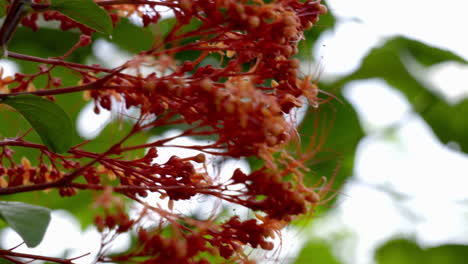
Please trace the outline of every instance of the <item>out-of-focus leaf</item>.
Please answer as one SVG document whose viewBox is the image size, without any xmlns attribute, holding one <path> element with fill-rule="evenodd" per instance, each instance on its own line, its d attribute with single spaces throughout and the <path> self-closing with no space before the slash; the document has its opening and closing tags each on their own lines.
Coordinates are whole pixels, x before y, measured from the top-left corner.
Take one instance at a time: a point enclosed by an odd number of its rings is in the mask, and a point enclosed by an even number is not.
<svg viewBox="0 0 468 264">
<path fill-rule="evenodd" d="M 344 98 L 339 97 L 340 101 L 334 100 L 321 105 L 317 108 L 310 108 L 301 125 L 299 132 L 301 137 L 302 151 L 306 153 L 310 153 L 318 149 L 317 154 L 313 156 L 309 166 L 313 174 L 305 180 L 308 185 L 312 185 L 316 183 L 320 177 L 325 176 L 329 181 L 334 176 L 332 193 L 337 191 L 353 173 L 354 159 L 356 148 L 364 133 L 361 127 L 356 113 L 350 104 Z M 321 88 L 327 90 L 324 83 Z"/>
<path fill-rule="evenodd" d="M 449 61 L 455 61 L 463 63 L 467 63 L 464 59 L 457 55 L 447 50 L 441 49 L 427 45 L 421 42 L 405 38 L 394 39 L 400 46 L 402 50 L 407 49 L 411 55 L 420 63 L 425 66 L 431 66 L 442 62 Z"/>
<path fill-rule="evenodd" d="M 26 203 L 33 203 L 39 206 L 45 207 L 51 210 L 65 210 L 73 214 L 80 223 L 83 230 L 93 223 L 95 211 L 91 207 L 94 200 L 92 191 L 79 191 L 76 195 L 69 197 L 60 197 L 57 189 L 50 192 L 29 192 L 10 195 L 2 197 L 3 200 L 10 201 L 18 201 Z"/>
<path fill-rule="evenodd" d="M 71 146 L 74 130 L 70 119 L 63 109 L 53 102 L 50 101 L 39 96 L 31 95 L 21 95 L 17 96 L 7 97 L 0 101 L 0 103 L 5 104 L 12 107 L 22 115 L 31 125 L 41 138 L 43 143 L 52 151 L 58 153 L 63 153 L 68 151 Z"/>
<path fill-rule="evenodd" d="M 468 122 L 466 122 L 466 116 L 468 116 L 468 98 L 455 105 L 448 104 L 443 98 L 429 90 L 422 82 L 409 71 L 405 64 L 405 60 L 416 60 L 422 64 L 428 66 L 445 61 L 456 61 L 466 63 L 462 58 L 450 52 L 434 48 L 407 38 L 398 37 L 390 40 L 381 46 L 373 49 L 364 60 L 360 68 L 353 73 L 338 81 L 335 85 L 340 87 L 353 80 L 373 78 L 381 78 L 389 84 L 402 92 L 411 104 L 414 110 L 420 114 L 423 119 L 427 122 L 438 137 L 444 144 L 455 140 L 460 146 L 462 151 L 468 152 Z"/>
<path fill-rule="evenodd" d="M 344 184 L 347 179 L 353 175 L 354 161 L 355 153 L 359 142 L 364 136 L 357 114 L 347 100 L 340 96 L 336 96 L 339 100 L 333 100 L 323 104 L 316 108 L 310 108 L 299 128 L 301 147 L 303 153 L 311 153 L 316 152 L 306 164 L 311 169 L 311 173 L 308 177 L 304 179 L 306 185 L 311 186 L 316 184 L 323 176 L 327 178 L 328 183 L 332 180 L 330 193 L 321 198 L 325 199 L 339 190 Z M 249 157 L 247 160 L 252 170 L 260 169 L 263 165 L 263 161 L 255 157 Z M 323 206 L 319 207 L 318 211 L 322 213 L 330 208 L 334 200 Z M 324 90 L 330 90 L 325 83 L 319 86 Z M 291 151 L 298 151 L 296 148 Z"/>
<path fill-rule="evenodd" d="M 133 125 L 129 120 L 121 119 L 117 118 L 109 123 L 101 132 L 97 137 L 88 143 L 81 147 L 86 150 L 99 153 L 108 150 L 111 146 L 117 142 L 123 137 L 127 135 L 132 129 Z M 150 133 L 144 132 L 140 132 L 124 142 L 122 145 L 123 149 L 127 146 L 132 146 L 146 143 L 150 136 Z M 134 157 L 139 156 L 141 157 L 144 153 L 145 149 L 143 148 L 130 152 L 126 152 L 125 155 Z"/>
<path fill-rule="evenodd" d="M 0 259 L 0 264 L 16 264 L 8 260 L 1 258 Z"/>
<path fill-rule="evenodd" d="M 80 23 L 92 29 L 105 34 L 110 35 L 113 29 L 112 22 L 110 17 L 105 10 L 98 6 L 94 1 L 90 0 L 51 0 L 50 9 L 55 10 Z"/>
<path fill-rule="evenodd" d="M 375 258 L 378 264 L 406 264 L 423 263 L 427 263 L 423 261 L 424 255 L 421 249 L 415 242 L 407 240 L 393 240 L 387 243 L 378 249 L 375 254 Z"/>
<path fill-rule="evenodd" d="M 10 227 L 18 233 L 25 242 L 28 247 L 36 247 L 42 240 L 50 221 L 50 209 L 34 205 L 18 202 L 12 202 L 0 201 L 0 218 L 7 222 Z"/>
<path fill-rule="evenodd" d="M 146 28 L 135 25 L 125 18 L 122 18 L 115 28 L 113 32 L 111 41 L 116 44 L 120 47 L 134 53 L 138 53 L 145 50 L 149 50 L 152 46 L 155 40 L 155 37 L 149 28 Z"/>
<path fill-rule="evenodd" d="M 4 18 L 2 17 L 6 16 L 6 11 L 7 5 L 8 3 L 4 0 L 0 0 L 0 18 Z"/>
<path fill-rule="evenodd" d="M 468 246 L 464 245 L 444 245 L 428 249 L 426 254 L 428 255 L 426 263 L 431 264 L 454 264 L 463 263 L 467 262 L 468 256 Z"/>
<path fill-rule="evenodd" d="M 326 30 L 331 29 L 334 27 L 336 20 L 330 10 L 329 10 L 327 14 L 321 15 L 319 21 L 312 29 L 305 31 L 305 40 L 301 41 L 298 47 L 299 49 L 299 57 L 308 61 L 313 60 L 313 47 L 320 35 Z M 252 156 L 247 158 L 249 164 L 252 171 L 259 169 L 263 166 L 264 162 L 256 157 Z M 312 124 L 308 122 L 303 122 L 303 129 L 310 130 L 305 132 L 301 138 L 309 142 L 310 137 L 306 134 L 311 132 L 311 128 Z M 337 164 L 335 158 L 335 163 L 328 169 L 324 170 L 325 173 L 326 174 L 319 174 L 329 176 L 333 171 Z M 313 114 L 309 113 L 305 120 L 309 120 Z M 322 1 L 322 5 L 323 4 L 327 6 L 326 1 Z M 351 107 L 350 109 L 354 114 L 354 110 Z M 354 158 L 352 156 L 351 161 L 352 162 Z M 321 87 L 322 90 L 327 90 L 325 89 Z M 322 165 L 324 169 L 325 168 L 323 163 Z M 325 172 L 326 171 L 330 171 L 331 173 Z"/>
<path fill-rule="evenodd" d="M 445 245 L 427 249 L 423 249 L 413 241 L 402 239 L 396 239 L 388 242 L 376 250 L 375 257 L 377 264 L 412 264 L 416 263 L 435 264 L 458 264 L 465 263 L 468 257 L 468 246 L 464 245 Z"/>
<path fill-rule="evenodd" d="M 20 53 L 44 58 L 51 57 L 58 57 L 64 55 L 70 48 L 74 46 L 79 39 L 80 34 L 76 32 L 64 31 L 48 28 L 41 28 L 35 32 L 30 27 L 19 27 L 15 32 L 15 33 L 8 45 L 9 50 Z M 88 57 L 92 54 L 91 46 L 84 47 L 80 47 L 71 54 L 67 59 L 67 61 L 79 63 L 84 63 Z M 22 66 L 21 72 L 24 72 L 23 65 L 37 65 L 38 63 L 21 60 L 12 59 L 14 61 Z M 37 71 L 37 66 L 32 70 Z"/>
<path fill-rule="evenodd" d="M 156 33 L 162 36 L 162 37 L 166 37 L 167 35 L 171 30 L 174 26 L 177 20 L 173 17 L 169 18 L 167 18 L 160 21 L 156 26 Z"/>
<path fill-rule="evenodd" d="M 332 253 L 330 246 L 326 242 L 318 240 L 311 240 L 305 244 L 294 263 L 297 264 L 310 264 L 314 263 L 327 264 L 340 264 L 340 260 L 339 262 Z"/>
</svg>

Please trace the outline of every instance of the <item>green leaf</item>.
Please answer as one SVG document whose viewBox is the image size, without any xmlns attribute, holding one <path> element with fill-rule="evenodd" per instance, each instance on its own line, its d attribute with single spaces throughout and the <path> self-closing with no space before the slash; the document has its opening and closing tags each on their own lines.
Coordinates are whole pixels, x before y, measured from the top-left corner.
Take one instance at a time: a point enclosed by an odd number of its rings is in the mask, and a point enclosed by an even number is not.
<svg viewBox="0 0 468 264">
<path fill-rule="evenodd" d="M 10 201 L 15 201 L 27 203 L 33 203 L 39 206 L 46 207 L 52 210 L 64 210 L 69 212 L 80 222 L 82 230 L 85 230 L 86 228 L 94 223 L 94 218 L 96 211 L 91 208 L 96 194 L 88 191 L 78 191 L 76 195 L 68 197 L 59 197 L 59 190 L 53 190 L 50 192 L 31 192 L 19 193 L 2 197 L 3 200 Z M 0 220 L 0 229 L 2 224 Z"/>
<path fill-rule="evenodd" d="M 420 247 L 414 242 L 409 240 L 400 239 L 396 239 L 388 242 L 377 250 L 375 256 L 376 260 L 378 264 L 404 264 L 427 263 L 423 261 L 424 256 L 422 251 Z"/>
<path fill-rule="evenodd" d="M 0 258 L 0 264 L 15 264 L 15 263 L 6 259 L 2 258 Z"/>
<path fill-rule="evenodd" d="M 39 57 L 57 57 L 62 55 L 68 51 L 69 47 L 73 46 L 79 38 L 80 34 L 76 32 L 64 31 L 53 29 L 40 28 L 37 32 L 32 31 L 29 27 L 18 27 L 12 40 L 9 44 L 9 49 L 16 52 Z M 13 137 L 28 130 L 31 126 L 26 120 L 15 113 L 11 111 L 3 111 L 0 115 L 0 137 Z M 80 105 L 84 103 L 83 97 L 81 93 L 72 93 L 57 96 L 55 103 L 62 107 L 72 120 L 76 119 Z M 80 79 L 73 72 L 64 67 L 54 67 L 51 72 L 51 76 L 61 78 L 62 82 L 62 87 L 66 87 L 76 85 Z M 13 158 L 15 162 L 20 162 L 23 156 L 28 158 L 32 164 L 37 164 L 37 160 L 39 156 L 39 152 L 29 148 L 19 147 L 12 147 L 15 152 Z M 67 57 L 67 61 L 79 63 L 84 63 L 92 54 L 91 46 L 78 48 L 71 56 Z M 36 74 L 40 63 L 9 58 L 19 66 L 19 72 L 27 74 Z M 49 81 L 47 74 L 34 79 L 33 84 L 37 87 L 45 87 Z M 31 142 L 41 142 L 41 137 L 34 131 L 24 137 L 24 140 Z M 80 143 L 84 140 L 75 136 L 72 142 L 76 144 Z M 55 40 L 60 38 L 60 43 Z M 49 205 L 45 207 L 51 208 Z"/>
<path fill-rule="evenodd" d="M 2 17 L 6 16 L 6 10 L 7 6 L 8 2 L 7 4 L 6 0 L 0 0 L 0 18 L 4 18 Z"/>
<path fill-rule="evenodd" d="M 303 151 L 306 151 L 308 146 L 313 146 L 318 148 L 318 152 L 312 159 L 312 163 L 309 167 L 313 174 L 305 180 L 307 185 L 313 185 L 318 181 L 320 177 L 324 176 L 329 180 L 334 177 L 332 185 L 333 187 L 332 193 L 336 191 L 343 186 L 346 180 L 353 175 L 354 161 L 355 154 L 358 144 L 364 135 L 357 114 L 345 98 L 338 96 L 340 101 L 334 100 L 321 105 L 317 108 L 310 108 L 301 125 L 299 131 L 301 138 Z M 331 90 L 324 84 L 320 84 L 321 89 L 327 91 Z M 331 206 L 320 207 L 320 211 L 329 209 Z M 315 138 L 315 143 L 310 141 Z"/>
<path fill-rule="evenodd" d="M 466 259 L 468 258 L 468 246 L 464 245 L 443 245 L 438 247 L 423 249 L 413 241 L 404 239 L 396 239 L 388 242 L 377 249 L 375 255 L 376 262 L 379 264 L 412 264 L 416 263 L 435 264 L 453 264 L 466 263 Z"/>
<path fill-rule="evenodd" d="M 94 1 L 90 0 L 51 0 L 50 9 L 55 10 L 80 23 L 88 27 L 97 31 L 108 35 L 112 34 L 113 27 L 111 18 L 106 11 L 97 5 Z"/>
<path fill-rule="evenodd" d="M 39 28 L 39 30 L 35 32 L 30 27 L 19 27 L 16 31 L 8 46 L 10 50 L 18 53 L 22 53 L 33 56 L 46 57 L 56 57 L 64 55 L 80 38 L 80 33 L 69 31 L 62 31 L 57 29 L 45 28 Z M 90 45 L 85 47 L 80 47 L 67 58 L 67 61 L 79 63 L 85 63 L 89 56 L 92 56 L 92 47 Z M 21 65 L 29 64 L 30 65 L 38 65 L 38 63 L 16 59 L 8 58 Z M 37 73 L 37 66 L 35 66 L 29 71 L 32 73 Z M 58 38 L 61 41 L 57 41 Z"/>
<path fill-rule="evenodd" d="M 19 234 L 25 242 L 28 247 L 35 247 L 41 242 L 49 224 L 50 220 L 50 209 L 34 205 L 18 202 L 10 202 L 0 201 L 0 217 L 7 222 L 9 226 Z"/>
<path fill-rule="evenodd" d="M 405 38 L 397 38 L 394 40 L 401 50 L 407 50 L 418 62 L 425 66 L 431 66 L 442 62 L 449 61 L 453 61 L 465 63 L 467 62 L 464 59 L 457 55 L 447 50 L 434 47 L 425 44 L 417 41 Z"/>
<path fill-rule="evenodd" d="M 27 120 L 40 136 L 44 144 L 52 151 L 58 153 L 63 153 L 68 151 L 72 144 L 73 132 L 73 127 L 70 119 L 63 109 L 56 104 L 50 101 L 34 95 L 21 95 L 17 96 L 7 97 L 0 101 L 2 103 L 10 106 L 22 114 L 25 119 Z"/>
<path fill-rule="evenodd" d="M 458 143 L 462 151 L 468 154 L 468 124 L 465 120 L 468 115 L 468 98 L 455 105 L 451 105 L 443 99 L 440 95 L 433 92 L 427 87 L 425 83 L 414 76 L 406 64 L 407 61 L 414 60 L 425 66 L 429 66 L 446 61 L 455 61 L 463 63 L 468 63 L 460 57 L 448 51 L 431 47 L 413 40 L 401 37 L 397 37 L 388 41 L 383 45 L 372 50 L 370 52 L 363 61 L 361 67 L 353 73 L 336 82 L 334 85 L 340 88 L 349 82 L 354 80 L 374 78 L 380 78 L 384 80 L 390 85 L 402 92 L 412 106 L 413 110 L 421 115 L 421 116 L 433 130 L 438 138 L 444 143 L 454 141 Z"/>
<path fill-rule="evenodd" d="M 80 39 L 80 32 L 64 31 L 58 29 L 46 28 L 40 28 L 37 32 L 28 27 L 19 27 L 16 31 L 8 46 L 9 50 L 19 53 L 40 57 L 58 57 L 63 55 Z M 84 64 L 92 54 L 92 47 L 90 45 L 85 47 L 80 47 L 67 57 L 67 61 Z M 37 67 L 38 63 L 24 60 L 9 58 L 21 66 L 21 72 L 26 73 L 33 74 L 37 73 Z"/>
<path fill-rule="evenodd" d="M 135 25 L 126 18 L 121 18 L 119 22 L 114 30 L 112 35 L 112 39 L 108 40 L 116 44 L 120 47 L 134 53 L 139 53 L 139 52 L 151 49 L 152 46 L 155 41 L 155 37 L 149 28 L 145 28 L 140 26 Z"/>
<path fill-rule="evenodd" d="M 340 262 L 336 259 L 331 250 L 330 245 L 323 241 L 319 240 L 312 240 L 307 242 L 302 249 L 294 263 L 297 264 L 307 264 L 311 263 L 330 264 L 340 264 Z"/>
</svg>

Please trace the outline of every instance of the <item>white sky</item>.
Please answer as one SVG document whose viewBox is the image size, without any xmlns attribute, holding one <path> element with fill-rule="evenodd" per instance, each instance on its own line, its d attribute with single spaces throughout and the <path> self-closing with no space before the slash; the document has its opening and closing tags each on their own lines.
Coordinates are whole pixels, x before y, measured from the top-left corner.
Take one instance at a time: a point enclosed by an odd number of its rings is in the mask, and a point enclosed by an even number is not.
<svg viewBox="0 0 468 264">
<path fill-rule="evenodd" d="M 404 97 L 380 80 L 355 81 L 345 89 L 346 96 L 354 105 L 360 116 L 361 122 L 369 134 L 360 144 L 356 161 L 355 176 L 343 191 L 344 195 L 341 203 L 331 215 L 320 219 L 318 229 L 314 229 L 310 236 L 320 235 L 330 241 L 330 235 L 345 231 L 351 235 L 333 242 L 336 246 L 348 250 L 336 252 L 348 264 L 370 264 L 372 249 L 378 244 L 395 235 L 402 234 L 416 238 L 424 245 L 436 245 L 450 241 L 468 244 L 468 194 L 465 188 L 468 184 L 468 158 L 441 146 L 426 124 L 412 113 Z M 373 46 L 378 45 L 386 38 L 399 34 L 451 50 L 468 60 L 468 38 L 464 36 L 463 26 L 468 24 L 468 0 L 447 0 L 443 1 L 429 0 L 329 0 L 329 8 L 338 19 L 337 27 L 323 35 L 314 52 L 324 65 L 324 77 L 350 73 L 359 66 L 360 60 Z M 451 63 L 428 68 L 427 76 L 442 93 L 453 103 L 468 92 L 468 67 Z M 76 248 L 88 243 L 96 238 L 89 229 L 85 235 L 79 235 L 78 226 L 65 212 L 54 213 L 54 222 L 41 247 L 57 249 L 67 247 Z M 80 130 L 90 136 L 101 128 L 94 122 L 81 122 L 96 125 Z M 63 234 L 63 230 L 72 230 L 66 242 L 61 234 L 59 241 L 48 237 L 55 233 Z M 7 237 L 3 236 L 5 245 L 15 245 L 19 238 L 12 234 Z M 380 189 L 389 189 L 400 194 L 404 199 L 397 203 L 395 197 Z M 393 133 L 386 133 L 386 127 L 397 125 Z M 81 254 L 73 250 L 74 255 Z"/>
<path fill-rule="evenodd" d="M 397 234 L 415 238 L 424 246 L 435 246 L 445 242 L 468 243 L 468 213 L 468 193 L 466 189 L 468 185 L 468 160 L 466 156 L 441 146 L 428 126 L 412 112 L 405 98 L 379 79 L 353 82 L 345 88 L 345 94 L 357 110 L 363 125 L 369 134 L 359 145 L 356 161 L 355 176 L 343 191 L 345 195 L 336 210 L 317 229 L 324 228 L 327 232 L 319 231 L 321 237 L 326 238 L 341 230 L 353 234 L 346 239 L 334 241 L 337 248 L 346 248 L 346 252 L 337 250 L 337 254 L 347 263 L 367 264 L 372 263 L 372 249 Z M 468 25 L 468 1 L 456 0 L 443 1 L 427 0 L 404 1 L 400 0 L 329 0 L 329 7 L 338 19 L 338 26 L 323 36 L 315 51 L 324 63 L 324 76 L 334 76 L 350 73 L 358 67 L 361 59 L 371 48 L 382 43 L 386 38 L 396 35 L 403 35 L 454 52 L 468 60 L 468 38 L 464 37 L 462 31 L 464 25 Z M 427 69 L 426 78 L 453 104 L 467 95 L 468 67 L 455 63 L 447 63 Z M 381 189 L 388 189 L 405 198 L 399 201 Z M 386 131 L 391 125 L 395 130 Z"/>
</svg>

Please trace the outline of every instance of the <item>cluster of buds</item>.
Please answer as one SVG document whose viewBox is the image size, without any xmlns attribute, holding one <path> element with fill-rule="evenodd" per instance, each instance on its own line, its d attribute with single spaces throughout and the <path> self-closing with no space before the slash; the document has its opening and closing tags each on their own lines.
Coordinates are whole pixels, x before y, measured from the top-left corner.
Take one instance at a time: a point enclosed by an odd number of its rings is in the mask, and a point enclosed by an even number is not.
<svg viewBox="0 0 468 264">
<path fill-rule="evenodd" d="M 85 98 L 93 99 L 96 114 L 102 109 L 115 110 L 134 107 L 140 109 L 130 132 L 103 153 L 95 153 L 84 150 L 81 145 L 74 146 L 65 154 L 52 153 L 43 145 L 27 142 L 20 138 L 1 141 L 0 166 L 0 183 L 3 188 L 20 187 L 19 191 L 58 188 L 61 196 L 73 196 L 79 191 L 95 190 L 104 192 L 96 202 L 105 211 L 94 219 L 100 232 L 136 232 L 138 238 L 134 246 L 125 253 L 111 256 L 99 255 L 98 261 L 145 263 L 210 263 L 204 254 L 208 254 L 225 261 L 251 262 L 243 251 L 248 247 L 270 250 L 274 247 L 272 241 L 283 227 L 298 217 L 308 214 L 323 201 L 328 187 L 307 186 L 302 182 L 307 171 L 302 154 L 291 151 L 291 142 L 296 140 L 296 127 L 285 117 L 294 109 L 307 104 L 319 105 L 318 89 L 309 76 L 303 79 L 299 78 L 298 44 L 304 37 L 303 31 L 312 27 L 327 10 L 318 0 L 294 0 L 252 1 L 220 0 L 114 1 L 94 1 L 109 13 L 115 25 L 123 17 L 140 17 L 143 27 L 149 27 L 162 21 L 157 6 L 172 10 L 176 21 L 169 31 L 159 35 L 150 50 L 142 51 L 132 59 L 115 69 L 109 69 L 96 65 L 81 65 L 53 59 L 44 59 L 15 55 L 19 59 L 41 61 L 38 73 L 33 75 L 17 74 L 15 80 L 9 80 L 10 94 L 29 91 L 27 87 L 36 77 L 47 76 L 49 85 L 38 93 L 50 96 L 71 92 L 85 91 Z M 224 221 L 214 217 L 204 220 L 173 212 L 174 201 L 189 200 L 198 196 L 209 196 L 248 208 L 255 212 L 256 218 L 244 220 L 235 215 Z M 248 173 L 238 169 L 224 181 L 218 181 L 207 169 L 206 155 L 224 158 L 255 157 L 263 162 L 261 169 Z M 44 21 L 59 20 L 61 30 L 79 29 L 83 35 L 75 47 L 89 45 L 92 41 L 93 30 L 55 11 L 41 12 Z M 184 130 L 177 136 L 137 145 L 126 144 L 128 139 L 139 133 L 146 133 L 152 129 L 172 125 L 184 125 Z M 10 146 L 29 147 L 40 151 L 40 163 L 34 168 L 25 158 L 21 164 L 15 164 Z M 52 75 L 50 68 L 64 67 L 81 77 L 79 86 L 63 87 L 60 80 Z M 154 162 L 158 155 L 167 146 L 196 150 L 200 153 L 190 157 L 173 156 L 165 162 Z M 120 194 L 144 206 L 143 212 L 135 219 L 129 216 L 122 201 L 112 198 Z M 214 142 L 192 146 L 170 145 L 176 138 L 198 136 L 211 138 Z M 164 209 L 145 200 L 150 193 L 158 193 L 160 198 L 169 200 L 169 209 Z M 23 24 L 37 30 L 38 13 L 33 13 L 23 18 Z M 137 149 L 147 149 L 146 154 L 138 159 L 126 154 Z M 150 219 L 150 212 L 158 215 L 159 222 L 149 226 L 142 224 Z M 193 60 L 180 60 L 178 55 L 185 53 L 196 54 Z M 155 68 L 153 73 L 145 75 L 140 72 L 142 66 Z M 136 70 L 137 74 L 125 73 L 126 69 Z M 8 160 L 9 166 L 2 165 L 4 160 Z M 41 5 L 48 1 L 34 1 Z"/>
</svg>

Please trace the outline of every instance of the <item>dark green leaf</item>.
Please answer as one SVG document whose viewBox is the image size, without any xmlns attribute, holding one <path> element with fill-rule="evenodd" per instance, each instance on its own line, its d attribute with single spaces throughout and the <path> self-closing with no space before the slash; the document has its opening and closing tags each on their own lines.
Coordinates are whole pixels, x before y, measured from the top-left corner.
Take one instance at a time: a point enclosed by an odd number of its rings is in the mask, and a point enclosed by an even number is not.
<svg viewBox="0 0 468 264">
<path fill-rule="evenodd" d="M 122 18 L 115 28 L 113 32 L 111 41 L 116 44 L 120 47 L 134 53 L 138 53 L 142 51 L 151 49 L 152 46 L 155 40 L 154 36 L 150 29 L 138 26 L 133 24 L 126 18 Z"/>
<path fill-rule="evenodd" d="M 50 220 L 50 209 L 34 205 L 18 202 L 10 202 L 0 201 L 0 217 L 7 222 L 9 226 L 19 234 L 25 242 L 28 247 L 35 247 L 41 242 L 49 224 Z"/>
<path fill-rule="evenodd" d="M 442 245 L 442 246 L 431 248 L 427 250 L 427 264 L 453 264 L 466 263 L 468 256 L 468 246 L 464 245 Z"/>
<path fill-rule="evenodd" d="M 16 264 L 8 260 L 1 258 L 0 259 L 0 264 Z"/>
<path fill-rule="evenodd" d="M 460 145 L 462 151 L 468 152 L 468 122 L 465 121 L 468 114 L 468 98 L 455 105 L 450 105 L 439 95 L 434 93 L 421 81 L 412 74 L 405 64 L 405 61 L 413 59 L 427 66 L 446 61 L 456 61 L 466 63 L 463 59 L 456 55 L 447 51 L 433 48 L 421 43 L 401 37 L 397 37 L 388 41 L 383 45 L 372 50 L 363 61 L 361 67 L 353 73 L 338 81 L 335 85 L 340 87 L 353 80 L 375 78 L 381 78 L 389 84 L 402 92 L 417 113 L 428 123 L 440 140 L 444 143 L 455 141 Z"/>
<path fill-rule="evenodd" d="M 79 23 L 97 31 L 108 35 L 112 34 L 113 27 L 111 18 L 106 11 L 97 5 L 94 1 L 90 0 L 51 0 L 50 9 L 55 10 L 63 14 Z"/>
<path fill-rule="evenodd" d="M 0 18 L 4 18 L 2 17 L 6 16 L 6 9 L 8 2 L 7 4 L 6 0 L 0 0 Z"/>
<path fill-rule="evenodd" d="M 378 264 L 412 264 L 416 263 L 435 264 L 456 264 L 465 263 L 468 256 L 468 246 L 464 245 L 445 245 L 427 249 L 423 249 L 413 241 L 402 239 L 396 239 L 386 243 L 378 249 L 375 254 L 375 258 Z"/>
<path fill-rule="evenodd" d="M 73 132 L 73 127 L 70 119 L 63 109 L 56 104 L 50 101 L 34 95 L 22 95 L 18 96 L 7 97 L 0 101 L 2 103 L 10 106 L 22 114 L 40 136 L 44 144 L 52 151 L 58 153 L 63 153 L 68 151 L 72 144 Z"/>
<path fill-rule="evenodd" d="M 299 255 L 294 263 L 297 264 L 310 264 L 314 263 L 327 264 L 341 264 L 333 255 L 331 251 L 330 245 L 323 241 L 317 240 L 313 240 L 306 243 L 306 245 L 302 249 Z"/>
</svg>

